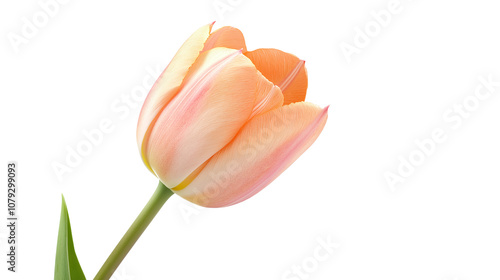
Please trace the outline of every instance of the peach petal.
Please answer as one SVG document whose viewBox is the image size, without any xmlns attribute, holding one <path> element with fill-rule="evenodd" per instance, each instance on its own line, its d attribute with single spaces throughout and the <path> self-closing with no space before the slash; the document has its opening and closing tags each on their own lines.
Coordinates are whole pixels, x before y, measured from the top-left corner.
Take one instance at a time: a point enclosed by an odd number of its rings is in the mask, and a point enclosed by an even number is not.
<svg viewBox="0 0 500 280">
<path fill-rule="evenodd" d="M 167 187 L 173 188 L 181 183 L 201 165 L 231 141 L 240 129 L 248 120 L 254 106 L 257 81 L 257 71 L 249 59 L 238 50 L 223 48 L 216 48 L 202 53 L 191 68 L 179 92 L 160 114 L 150 134 L 145 153 L 154 172 Z"/>
<path fill-rule="evenodd" d="M 306 95 L 308 83 L 307 74 L 304 61 L 291 54 L 275 49 L 258 49 L 244 54 L 250 58 L 258 70 L 270 81 L 279 87 L 283 93 L 285 105 L 296 102 L 304 101 Z"/>
<path fill-rule="evenodd" d="M 218 47 L 222 47 L 236 49 L 246 52 L 246 46 L 244 37 L 242 33 L 239 29 L 228 26 L 220 28 L 212 33 L 208 38 L 204 46 L 203 51 L 209 50 Z"/>
</svg>

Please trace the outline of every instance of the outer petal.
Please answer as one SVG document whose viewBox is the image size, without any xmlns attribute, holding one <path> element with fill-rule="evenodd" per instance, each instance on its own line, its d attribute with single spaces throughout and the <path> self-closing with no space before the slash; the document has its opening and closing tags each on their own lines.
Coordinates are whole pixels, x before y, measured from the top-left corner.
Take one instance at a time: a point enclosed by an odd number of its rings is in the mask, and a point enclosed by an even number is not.
<svg viewBox="0 0 500 280">
<path fill-rule="evenodd" d="M 300 156 L 317 138 L 325 125 L 327 118 L 327 108 L 322 109 L 310 103 L 301 102 L 284 106 L 256 117 L 249 122 L 229 145 L 212 157 L 208 163 L 193 181 L 183 189 L 173 189 L 177 194 L 194 203 L 207 207 L 223 207 L 238 203 L 254 195 L 274 180 Z"/>
<path fill-rule="evenodd" d="M 200 28 L 185 41 L 172 60 L 154 84 L 145 101 L 140 114 L 137 129 L 137 142 L 144 162 L 148 168 L 152 171 L 150 166 L 144 155 L 144 142 L 146 142 L 150 132 L 159 113 L 170 101 L 177 93 L 181 84 L 189 69 L 199 55 L 203 48 L 205 42 L 209 36 L 213 23 Z"/>
<path fill-rule="evenodd" d="M 258 49 L 244 54 L 250 58 L 259 71 L 269 80 L 280 88 L 284 96 L 284 105 L 305 100 L 308 82 L 307 77 L 307 73 L 304 65 L 304 61 L 291 54 L 275 49 Z"/>
<path fill-rule="evenodd" d="M 246 53 L 246 46 L 243 34 L 239 29 L 229 26 L 225 26 L 215 31 L 210 35 L 205 44 L 203 51 L 209 50 L 213 48 L 219 47 L 223 47 L 241 50 Z"/>
<path fill-rule="evenodd" d="M 160 114 L 152 130 L 148 141 L 145 146 L 146 157 L 155 173 L 166 186 L 173 188 L 182 182 L 201 165 L 231 141 L 248 119 L 254 106 L 257 80 L 257 71 L 251 61 L 238 50 L 223 48 L 215 48 L 201 54 L 190 70 L 179 92 Z"/>
</svg>

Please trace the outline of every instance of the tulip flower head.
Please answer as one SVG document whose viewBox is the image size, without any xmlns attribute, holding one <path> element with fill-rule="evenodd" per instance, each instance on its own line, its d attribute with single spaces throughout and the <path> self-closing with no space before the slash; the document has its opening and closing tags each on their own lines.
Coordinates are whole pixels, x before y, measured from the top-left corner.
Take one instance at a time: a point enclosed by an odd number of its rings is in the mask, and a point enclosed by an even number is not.
<svg viewBox="0 0 500 280">
<path fill-rule="evenodd" d="M 318 137 L 326 123 L 328 107 L 322 108 L 304 101 L 307 89 L 307 73 L 303 61 L 293 55 L 274 49 L 259 49 L 247 52 L 242 31 L 232 27 L 223 27 L 211 33 L 213 23 L 199 29 L 187 39 L 155 83 L 147 97 L 140 114 L 137 130 L 137 142 L 144 162 L 151 172 L 156 175 L 163 184 L 182 197 L 196 204 L 207 207 L 224 207 L 244 201 L 254 195 L 268 185 L 293 163 Z"/>
</svg>

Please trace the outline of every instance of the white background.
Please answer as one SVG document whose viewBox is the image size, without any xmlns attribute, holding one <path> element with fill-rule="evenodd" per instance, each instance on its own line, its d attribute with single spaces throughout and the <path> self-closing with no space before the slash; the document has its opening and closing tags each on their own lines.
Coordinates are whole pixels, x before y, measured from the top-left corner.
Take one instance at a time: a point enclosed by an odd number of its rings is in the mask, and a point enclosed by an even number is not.
<svg viewBox="0 0 500 280">
<path fill-rule="evenodd" d="M 279 48 L 305 59 L 309 75 L 308 101 L 324 106 L 331 104 L 328 123 L 316 143 L 279 178 L 256 196 L 236 206 L 219 209 L 195 208 L 177 196 L 167 203 L 127 257 L 113 280 L 165 279 L 321 279 L 448 280 L 499 279 L 500 247 L 500 145 L 500 89 L 478 103 L 460 125 L 442 118 L 450 108 L 467 100 L 474 106 L 474 93 L 482 77 L 500 81 L 499 7 L 497 1 L 418 1 L 400 0 L 397 13 L 381 28 L 371 13 L 386 10 L 391 0 L 363 1 L 235 1 L 74 1 L 58 5 L 59 9 L 18 47 L 10 42 L 13 33 L 22 36 L 23 22 L 44 11 L 38 1 L 1 1 L 0 26 L 1 161 L 5 169 L 7 160 L 19 162 L 19 229 L 18 274 L 8 273 L 2 263 L 0 279 L 52 279 L 62 191 L 68 203 L 78 258 L 90 280 L 154 191 L 157 181 L 143 165 L 136 147 L 135 129 L 142 100 L 125 104 L 122 98 L 128 98 L 150 75 L 147 69 L 164 68 L 185 39 L 199 27 L 217 19 L 216 28 L 229 24 L 243 30 L 249 50 L 264 47 Z M 113 127 L 82 161 L 59 180 L 52 167 L 55 162 L 65 164 L 68 151 L 86 139 L 82 131 L 97 129 L 104 118 L 113 121 Z M 397 175 L 401 159 L 419 152 L 415 141 L 431 137 L 434 129 L 442 129 L 446 137 L 403 182 L 391 188 L 384 177 L 387 171 Z M 362 29 L 373 28 L 368 42 L 347 58 L 340 46 L 356 45 L 357 28 Z M 313 260 L 319 239 L 330 239 L 338 245 L 323 261 Z M 0 230 L 2 261 L 5 256 L 7 231 L 3 221 Z M 293 265 L 309 271 L 301 276 L 290 274 Z M 4 186 L 0 203 L 1 213 L 6 213 Z M 117 112 L 111 106 L 119 106 L 126 111 Z M 218 12 L 214 5 L 228 8 Z"/>
</svg>

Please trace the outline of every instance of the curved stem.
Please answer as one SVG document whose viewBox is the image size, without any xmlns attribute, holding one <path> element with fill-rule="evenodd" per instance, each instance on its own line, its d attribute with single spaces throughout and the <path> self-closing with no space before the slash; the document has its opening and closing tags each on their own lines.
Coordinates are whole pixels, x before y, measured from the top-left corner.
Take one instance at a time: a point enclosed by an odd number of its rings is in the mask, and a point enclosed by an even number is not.
<svg viewBox="0 0 500 280">
<path fill-rule="evenodd" d="M 173 192 L 167 187 L 163 183 L 159 182 L 158 187 L 144 208 L 125 234 L 120 241 L 103 265 L 93 280 L 106 280 L 110 279 L 114 272 L 139 238 L 162 207 L 168 199 L 172 196 Z"/>
</svg>

